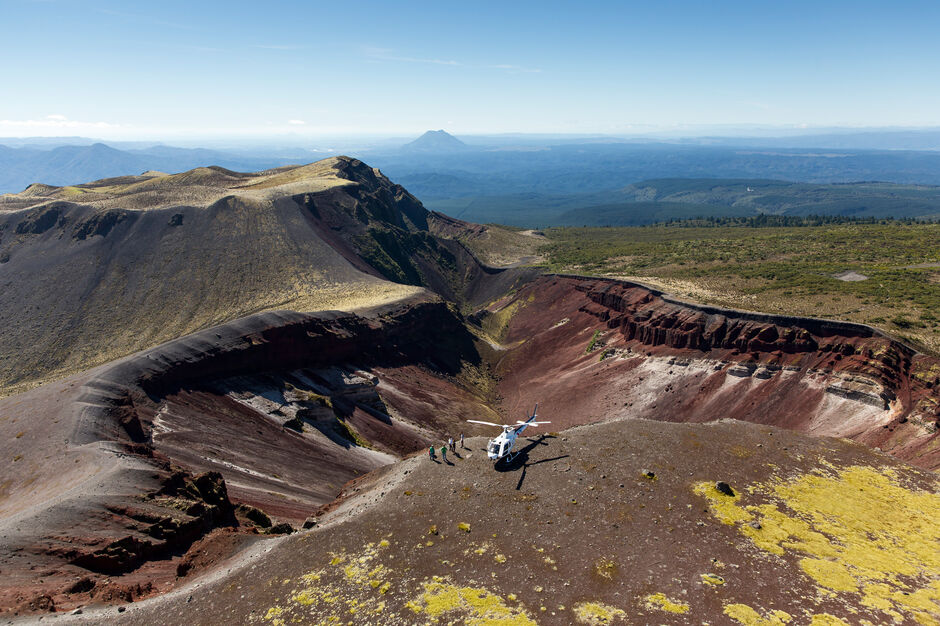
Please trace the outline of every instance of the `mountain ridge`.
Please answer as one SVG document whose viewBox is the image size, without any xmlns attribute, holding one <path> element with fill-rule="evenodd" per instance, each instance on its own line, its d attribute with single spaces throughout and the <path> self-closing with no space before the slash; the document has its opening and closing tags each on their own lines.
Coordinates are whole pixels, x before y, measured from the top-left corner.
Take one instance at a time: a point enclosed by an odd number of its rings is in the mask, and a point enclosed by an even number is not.
<svg viewBox="0 0 940 626">
<path fill-rule="evenodd" d="M 452 301 L 487 297 L 480 279 L 494 275 L 457 241 L 435 237 L 429 230 L 428 212 L 415 197 L 363 162 L 343 156 L 312 163 L 244 174 L 217 167 L 199 168 L 178 174 L 123 177 L 68 187 L 32 186 L 25 192 L 0 197 L 0 282 L 8 295 L 0 304 L 0 317 L 11 340 L 3 342 L 0 384 L 5 394 L 53 375 L 76 371 L 203 328 L 262 310 L 293 308 L 297 310 L 356 309 L 412 295 L 428 287 Z"/>
</svg>

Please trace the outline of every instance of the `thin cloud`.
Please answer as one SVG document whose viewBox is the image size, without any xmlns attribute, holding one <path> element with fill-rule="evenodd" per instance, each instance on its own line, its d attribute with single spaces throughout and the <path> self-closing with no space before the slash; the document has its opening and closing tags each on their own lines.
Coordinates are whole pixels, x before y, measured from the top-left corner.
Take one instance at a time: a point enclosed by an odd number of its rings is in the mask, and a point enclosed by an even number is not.
<svg viewBox="0 0 940 626">
<path fill-rule="evenodd" d="M 395 50 L 384 48 L 371 48 L 365 48 L 364 53 L 367 58 L 378 61 L 428 64 L 457 67 L 493 69 L 511 73 L 542 73 L 541 69 L 512 64 L 479 65 L 471 64 L 449 59 L 415 57 L 397 54 Z"/>
<path fill-rule="evenodd" d="M 271 44 L 257 44 L 250 46 L 254 48 L 270 50 L 285 51 L 295 51 L 307 49 L 310 47 L 306 45 L 293 45 Z"/>
<path fill-rule="evenodd" d="M 128 13 L 106 9 L 94 9 L 99 13 L 122 18 L 136 22 L 168 27 L 183 30 L 196 30 L 191 25 L 168 21 L 146 15 Z"/>
<path fill-rule="evenodd" d="M 543 70 L 536 68 L 530 68 L 522 66 L 510 64 L 498 64 L 489 67 L 510 72 L 511 73 L 541 73 Z"/>
<path fill-rule="evenodd" d="M 366 56 L 372 59 L 386 61 L 413 63 L 442 65 L 447 66 L 461 66 L 463 64 L 453 60 L 449 60 L 413 57 L 396 55 L 393 50 L 380 48 L 367 48 L 365 51 Z"/>
<path fill-rule="evenodd" d="M 306 123 L 304 120 L 292 119 L 287 122 L 290 125 L 305 125 Z"/>
<path fill-rule="evenodd" d="M 118 128 L 119 125 L 101 121 L 93 122 L 74 120 L 70 120 L 66 116 L 59 114 L 52 114 L 41 119 L 19 120 L 14 120 L 4 119 L 0 120 L 0 128 L 9 129 L 63 128 L 76 129 L 86 128 L 93 129 Z"/>
</svg>

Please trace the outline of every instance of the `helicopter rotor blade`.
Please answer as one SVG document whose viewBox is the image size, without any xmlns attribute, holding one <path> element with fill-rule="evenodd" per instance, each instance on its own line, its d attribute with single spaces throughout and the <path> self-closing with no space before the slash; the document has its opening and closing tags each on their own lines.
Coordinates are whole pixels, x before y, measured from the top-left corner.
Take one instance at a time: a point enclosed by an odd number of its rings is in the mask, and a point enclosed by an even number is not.
<svg viewBox="0 0 940 626">
<path fill-rule="evenodd" d="M 466 420 L 467 422 L 472 423 L 488 425 L 500 427 L 504 426 L 503 425 L 485 421 L 473 420 Z"/>
</svg>

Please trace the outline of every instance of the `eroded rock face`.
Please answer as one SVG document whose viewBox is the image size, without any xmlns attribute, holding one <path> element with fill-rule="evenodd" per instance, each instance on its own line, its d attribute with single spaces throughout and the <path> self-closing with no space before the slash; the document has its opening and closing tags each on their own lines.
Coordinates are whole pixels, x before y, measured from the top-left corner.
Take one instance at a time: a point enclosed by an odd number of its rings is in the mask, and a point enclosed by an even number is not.
<svg viewBox="0 0 940 626">
<path fill-rule="evenodd" d="M 81 240 L 94 236 L 107 236 L 114 227 L 128 218 L 130 212 L 126 211 L 112 209 L 97 213 L 78 223 L 75 227 L 72 235 L 74 239 Z"/>
<path fill-rule="evenodd" d="M 683 303 L 652 289 L 629 282 L 566 276 L 545 276 L 496 307 L 517 307 L 508 326 L 507 343 L 513 348 L 501 364 L 501 390 L 514 408 L 541 402 L 541 414 L 562 426 L 625 417 L 640 417 L 668 421 L 702 421 L 730 418 L 775 425 L 826 435 L 848 437 L 924 467 L 940 468 L 940 452 L 932 445 L 940 418 L 940 362 L 866 326 L 832 321 L 741 312 Z"/>
<path fill-rule="evenodd" d="M 108 506 L 109 513 L 123 520 L 122 524 L 133 531 L 100 547 L 94 543 L 76 546 L 73 538 L 71 549 L 50 550 L 67 558 L 69 563 L 99 574 L 118 575 L 134 570 L 146 561 L 170 557 L 175 553 L 183 553 L 196 541 L 215 528 L 237 525 L 232 504 L 229 500 L 224 479 L 217 471 L 194 475 L 181 469 L 168 475 L 159 489 L 140 498 L 139 501 Z M 90 591 L 94 585 L 92 579 L 82 579 L 89 582 L 84 589 L 70 591 Z"/>
<path fill-rule="evenodd" d="M 27 454 L 13 479 L 3 483 L 0 554 L 4 576 L 0 578 L 0 612 L 68 610 L 88 602 L 128 601 L 171 588 L 180 577 L 190 576 L 231 556 L 239 547 L 269 535 L 288 534 L 337 496 L 345 483 L 427 445 L 428 437 L 441 438 L 444 427 L 481 414 L 482 402 L 460 388 L 454 378 L 466 364 L 479 361 L 471 336 L 447 304 L 422 296 L 363 317 L 339 312 L 308 314 L 285 312 L 259 314 L 176 340 L 83 375 L 0 402 L 0 433 L 15 427 L 9 438 Z M 58 471 L 44 472 L 32 459 L 59 457 Z M 423 396 L 412 402 L 416 388 Z"/>
</svg>

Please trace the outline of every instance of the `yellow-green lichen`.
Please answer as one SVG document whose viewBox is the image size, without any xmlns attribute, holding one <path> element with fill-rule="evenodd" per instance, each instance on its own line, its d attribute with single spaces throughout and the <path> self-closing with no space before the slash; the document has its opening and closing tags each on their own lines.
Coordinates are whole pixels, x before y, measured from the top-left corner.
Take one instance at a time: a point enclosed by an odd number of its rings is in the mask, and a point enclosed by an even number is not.
<svg viewBox="0 0 940 626">
<path fill-rule="evenodd" d="M 815 471 L 786 480 L 778 479 L 750 486 L 743 495 L 726 496 L 709 483 L 698 483 L 693 490 L 707 499 L 713 515 L 721 522 L 735 526 L 759 548 L 776 555 L 795 554 L 802 570 L 816 586 L 821 595 L 835 594 L 845 601 L 883 613 L 885 622 L 912 619 L 920 623 L 940 623 L 940 583 L 936 575 L 940 568 L 940 494 L 912 489 L 902 485 L 895 470 L 858 466 L 839 468 L 825 462 Z M 747 505 L 746 500 L 759 498 L 765 502 Z"/>
<path fill-rule="evenodd" d="M 673 613 L 684 614 L 689 611 L 689 605 L 684 603 L 672 600 L 662 593 L 655 593 L 646 596 L 645 601 L 647 608 L 660 610 Z"/>
<path fill-rule="evenodd" d="M 595 575 L 604 580 L 611 581 L 617 576 L 619 568 L 616 562 L 608 558 L 601 558 L 594 563 L 594 571 Z"/>
<path fill-rule="evenodd" d="M 414 613 L 423 615 L 436 621 L 443 619 L 448 623 L 458 622 L 473 626 L 535 626 L 536 622 L 531 619 L 523 607 L 508 607 L 500 596 L 483 588 L 458 586 L 452 583 L 447 578 L 436 577 L 422 584 L 424 591 L 419 597 L 406 604 Z"/>
<path fill-rule="evenodd" d="M 804 558 L 800 562 L 800 567 L 820 585 L 835 591 L 857 591 L 858 583 L 849 570 L 839 562 L 823 559 Z"/>
<path fill-rule="evenodd" d="M 592 626 L 605 626 L 616 622 L 625 618 L 626 614 L 624 610 L 599 602 L 583 602 L 578 604 L 573 608 L 575 616 L 578 622 Z"/>
<path fill-rule="evenodd" d="M 784 611 L 778 610 L 773 610 L 762 616 L 758 611 L 747 605 L 743 604 L 730 604 L 725 606 L 723 610 L 724 614 L 745 626 L 783 626 L 792 622 L 792 616 Z"/>
</svg>

